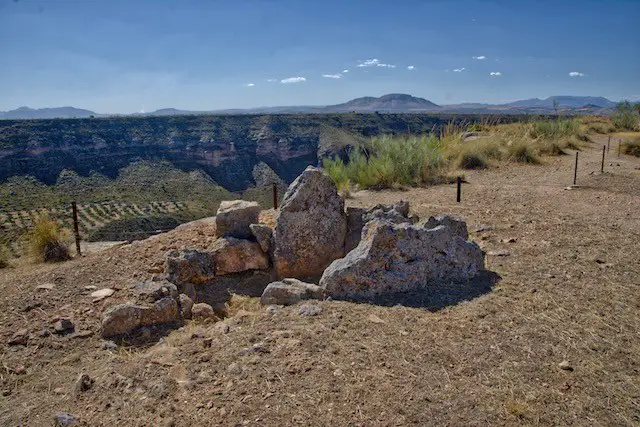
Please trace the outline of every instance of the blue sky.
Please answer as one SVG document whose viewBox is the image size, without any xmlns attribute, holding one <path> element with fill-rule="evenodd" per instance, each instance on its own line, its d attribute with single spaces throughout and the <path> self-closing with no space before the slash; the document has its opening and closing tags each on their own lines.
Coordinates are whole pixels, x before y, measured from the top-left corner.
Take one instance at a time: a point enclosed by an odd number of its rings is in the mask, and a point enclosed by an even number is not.
<svg viewBox="0 0 640 427">
<path fill-rule="evenodd" d="M 26 105 L 35 108 L 71 105 L 104 113 L 147 111 L 168 107 L 197 110 L 282 105 L 323 105 L 343 102 L 359 96 L 378 96 L 388 93 L 408 93 L 441 104 L 464 102 L 498 102 L 555 95 L 582 95 L 605 96 L 615 101 L 624 98 L 640 99 L 640 0 L 528 1 L 282 0 L 0 0 L 0 111 Z"/>
</svg>

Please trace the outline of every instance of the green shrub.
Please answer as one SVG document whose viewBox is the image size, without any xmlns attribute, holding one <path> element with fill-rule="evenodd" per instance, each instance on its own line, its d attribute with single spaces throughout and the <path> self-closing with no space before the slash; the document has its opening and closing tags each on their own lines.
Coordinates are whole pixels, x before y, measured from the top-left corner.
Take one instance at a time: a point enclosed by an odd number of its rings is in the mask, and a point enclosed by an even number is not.
<svg viewBox="0 0 640 427">
<path fill-rule="evenodd" d="M 56 221 L 45 215 L 40 217 L 34 222 L 33 227 L 27 235 L 27 239 L 28 247 L 31 253 L 37 260 L 45 262 L 58 262 L 68 260 L 71 258 L 68 247 L 65 242 L 66 237 Z"/>
<path fill-rule="evenodd" d="M 323 164 L 328 173 L 335 181 L 339 189 L 344 190 L 349 188 L 352 183 L 362 188 L 387 188 L 406 185 L 416 185 L 433 181 L 438 179 L 444 162 L 441 141 L 436 137 L 432 135 L 419 137 L 383 136 L 375 137 L 361 148 L 350 152 L 346 163 L 339 159 L 324 159 Z"/>
<path fill-rule="evenodd" d="M 520 163 L 540 164 L 540 161 L 534 150 L 531 145 L 524 142 L 516 142 L 506 146 L 508 159 Z"/>
<path fill-rule="evenodd" d="M 576 119 L 558 118 L 554 120 L 542 121 L 536 121 L 532 123 L 529 132 L 529 137 L 536 139 L 559 139 L 573 136 L 580 137 L 580 122 Z"/>
<path fill-rule="evenodd" d="M 622 152 L 625 154 L 640 157 L 640 138 L 638 138 L 632 141 L 625 141 L 622 145 Z"/>
<path fill-rule="evenodd" d="M 640 122 L 640 115 L 633 105 L 628 101 L 623 101 L 617 105 L 615 111 L 611 117 L 613 125 L 618 129 L 623 130 L 633 130 L 637 127 Z"/>
</svg>

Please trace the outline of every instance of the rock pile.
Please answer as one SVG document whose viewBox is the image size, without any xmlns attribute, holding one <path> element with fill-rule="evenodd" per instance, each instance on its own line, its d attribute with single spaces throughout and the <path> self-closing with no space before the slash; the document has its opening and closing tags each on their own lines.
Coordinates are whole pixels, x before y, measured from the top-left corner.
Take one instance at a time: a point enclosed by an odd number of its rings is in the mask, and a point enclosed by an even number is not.
<svg viewBox="0 0 640 427">
<path fill-rule="evenodd" d="M 273 276 L 280 280 L 268 284 L 264 281 L 261 302 L 265 305 L 292 305 L 301 301 L 329 297 L 341 299 L 371 300 L 381 295 L 418 290 L 434 284 L 471 279 L 484 269 L 484 252 L 474 243 L 468 241 L 467 225 L 461 220 L 447 215 L 434 217 L 422 222 L 416 217 L 409 216 L 409 204 L 405 201 L 390 205 L 378 205 L 372 208 L 345 208 L 332 179 L 320 169 L 310 166 L 290 185 L 275 219 L 274 229 L 258 222 L 259 204 L 239 200 L 222 203 L 215 219 L 217 240 L 206 250 L 170 250 L 165 257 L 164 278 L 149 282 L 138 282 L 129 289 L 136 301 L 112 307 L 104 315 L 102 333 L 104 337 L 126 335 L 144 326 L 180 324 L 184 319 L 197 318 L 216 321 L 221 313 L 196 298 L 201 287 L 226 288 L 225 284 L 259 276 L 258 281 Z M 320 286 L 298 280 L 309 278 Z"/>
</svg>

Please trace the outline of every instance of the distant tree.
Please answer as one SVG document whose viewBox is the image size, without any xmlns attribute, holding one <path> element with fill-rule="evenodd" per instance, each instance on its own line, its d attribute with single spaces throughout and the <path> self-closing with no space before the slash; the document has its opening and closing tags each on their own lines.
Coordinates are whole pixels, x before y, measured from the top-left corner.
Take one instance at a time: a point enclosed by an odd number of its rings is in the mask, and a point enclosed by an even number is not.
<svg viewBox="0 0 640 427">
<path fill-rule="evenodd" d="M 553 102 L 553 107 L 555 112 L 557 113 L 558 109 L 559 103 L 557 99 L 556 98 Z"/>
</svg>

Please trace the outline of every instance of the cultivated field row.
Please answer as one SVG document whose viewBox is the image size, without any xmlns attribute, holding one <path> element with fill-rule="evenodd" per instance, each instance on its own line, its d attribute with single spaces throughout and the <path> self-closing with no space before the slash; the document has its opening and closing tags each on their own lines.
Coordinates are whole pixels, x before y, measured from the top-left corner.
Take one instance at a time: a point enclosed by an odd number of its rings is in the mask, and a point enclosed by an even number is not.
<svg viewBox="0 0 640 427">
<path fill-rule="evenodd" d="M 165 201 L 140 204 L 121 202 L 113 202 L 78 204 L 78 217 L 80 232 L 87 232 L 115 220 L 140 217 L 160 216 L 184 211 L 187 207 L 185 202 Z M 38 217 L 45 215 L 60 221 L 65 228 L 73 229 L 72 208 L 69 206 L 64 208 L 43 208 L 31 210 L 23 210 L 5 213 L 0 212 L 0 231 L 9 232 L 30 227 Z"/>
</svg>

